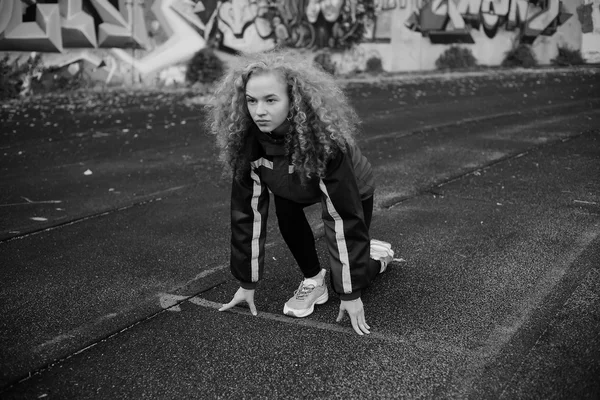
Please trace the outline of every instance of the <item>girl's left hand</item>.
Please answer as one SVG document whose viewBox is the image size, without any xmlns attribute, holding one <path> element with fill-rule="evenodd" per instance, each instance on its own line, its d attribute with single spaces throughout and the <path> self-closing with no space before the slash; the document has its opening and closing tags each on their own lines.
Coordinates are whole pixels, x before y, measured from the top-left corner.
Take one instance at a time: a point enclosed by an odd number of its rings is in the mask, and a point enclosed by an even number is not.
<svg viewBox="0 0 600 400">
<path fill-rule="evenodd" d="M 341 300 L 339 312 L 336 322 L 340 322 L 343 318 L 344 312 L 348 312 L 351 320 L 352 325 L 357 334 L 362 335 L 365 333 L 370 334 L 370 328 L 365 319 L 364 310 L 362 301 L 359 297 L 358 299 L 354 300 L 347 301 Z"/>
</svg>

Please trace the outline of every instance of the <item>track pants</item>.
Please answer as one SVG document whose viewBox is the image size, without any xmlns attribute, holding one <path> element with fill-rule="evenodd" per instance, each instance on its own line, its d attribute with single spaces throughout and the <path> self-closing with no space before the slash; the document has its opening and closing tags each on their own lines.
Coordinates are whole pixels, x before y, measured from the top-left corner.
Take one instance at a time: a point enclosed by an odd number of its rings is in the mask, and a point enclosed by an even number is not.
<svg viewBox="0 0 600 400">
<path fill-rule="evenodd" d="M 313 204 L 299 203 L 274 195 L 275 207 L 279 228 L 283 238 L 299 266 L 305 278 L 309 278 L 318 274 L 321 270 L 316 249 L 314 236 L 303 209 Z M 372 217 L 373 209 L 373 198 L 372 196 L 362 201 L 363 211 L 367 228 L 369 230 Z M 380 272 L 380 262 L 370 258 L 369 269 L 369 277 L 371 281 Z"/>
</svg>

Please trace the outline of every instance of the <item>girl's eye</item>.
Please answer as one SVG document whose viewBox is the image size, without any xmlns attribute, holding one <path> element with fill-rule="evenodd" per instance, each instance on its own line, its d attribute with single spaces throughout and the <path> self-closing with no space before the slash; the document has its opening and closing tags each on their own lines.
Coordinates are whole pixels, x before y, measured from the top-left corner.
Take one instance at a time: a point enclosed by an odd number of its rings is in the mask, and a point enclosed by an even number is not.
<svg viewBox="0 0 600 400">
<path fill-rule="evenodd" d="M 273 99 L 268 99 L 267 102 L 269 103 L 273 103 L 276 101 Z"/>
<path fill-rule="evenodd" d="M 255 104 L 256 100 L 254 99 L 247 99 L 247 103 L 250 104 Z"/>
</svg>

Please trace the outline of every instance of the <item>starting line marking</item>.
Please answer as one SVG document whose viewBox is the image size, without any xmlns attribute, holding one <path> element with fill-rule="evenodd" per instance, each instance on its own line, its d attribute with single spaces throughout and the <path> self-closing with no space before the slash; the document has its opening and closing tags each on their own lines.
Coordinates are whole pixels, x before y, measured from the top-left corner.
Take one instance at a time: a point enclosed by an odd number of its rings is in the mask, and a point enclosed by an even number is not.
<svg viewBox="0 0 600 400">
<path fill-rule="evenodd" d="M 252 316 L 248 309 L 238 307 L 234 307 L 223 312 L 224 313 L 231 313 L 252 318 L 260 318 L 286 324 L 294 325 L 357 336 L 358 336 L 352 327 L 344 327 L 337 324 L 327 323 L 304 318 L 304 319 L 293 318 L 288 316 L 259 311 L 257 316 Z M 401 336 L 390 333 L 371 332 L 370 334 L 364 334 L 362 340 L 378 340 L 390 343 L 409 345 L 428 350 L 442 350 L 449 353 L 463 354 L 466 350 L 459 346 L 447 343 L 419 339 L 415 340 L 409 340 Z M 191 297 L 174 295 L 164 293 L 160 297 L 161 306 L 168 311 L 181 311 L 180 304 L 187 300 L 192 304 L 207 308 L 213 309 L 216 311 L 223 306 L 223 304 L 204 299 L 196 296 Z M 350 317 L 345 316 L 346 319 Z"/>
<path fill-rule="evenodd" d="M 309 319 L 299 319 L 271 313 L 259 311 L 257 316 L 252 316 L 248 310 L 237 307 L 234 307 L 224 312 L 230 312 L 235 314 L 248 316 L 254 318 L 260 318 L 279 322 L 330 331 L 355 335 L 357 335 L 353 329 L 333 324 L 316 321 Z M 370 333 L 363 336 L 395 343 L 406 343 L 406 340 L 395 335 L 387 334 L 383 334 L 375 332 Z M 190 302 L 196 305 L 217 310 L 224 305 L 197 297 L 189 298 Z"/>
<path fill-rule="evenodd" d="M 336 332 L 357 335 L 353 329 L 335 324 L 321 322 L 309 319 L 303 319 L 293 318 L 282 315 L 259 311 L 257 316 L 250 315 L 249 310 L 238 307 L 234 307 L 224 312 L 256 318 L 260 318 L 283 323 Z M 193 304 L 207 308 L 218 310 L 224 305 L 195 296 L 191 297 L 175 295 L 164 293 L 159 298 L 161 307 L 167 311 L 178 312 L 182 311 L 180 304 L 186 300 Z M 398 336 L 391 334 L 384 334 L 376 332 L 369 333 L 363 336 L 396 343 L 406 343 L 406 340 Z"/>
</svg>

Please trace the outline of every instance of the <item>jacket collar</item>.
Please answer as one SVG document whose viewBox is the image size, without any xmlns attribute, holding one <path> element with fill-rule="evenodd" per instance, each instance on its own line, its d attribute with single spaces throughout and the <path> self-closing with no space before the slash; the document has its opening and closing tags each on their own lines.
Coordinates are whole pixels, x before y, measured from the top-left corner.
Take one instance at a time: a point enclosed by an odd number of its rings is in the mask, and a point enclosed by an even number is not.
<svg viewBox="0 0 600 400">
<path fill-rule="evenodd" d="M 280 156 L 286 154 L 285 149 L 285 137 L 283 136 L 277 137 L 263 132 L 255 126 L 253 126 L 252 129 L 254 135 L 267 155 L 272 156 Z"/>
</svg>

